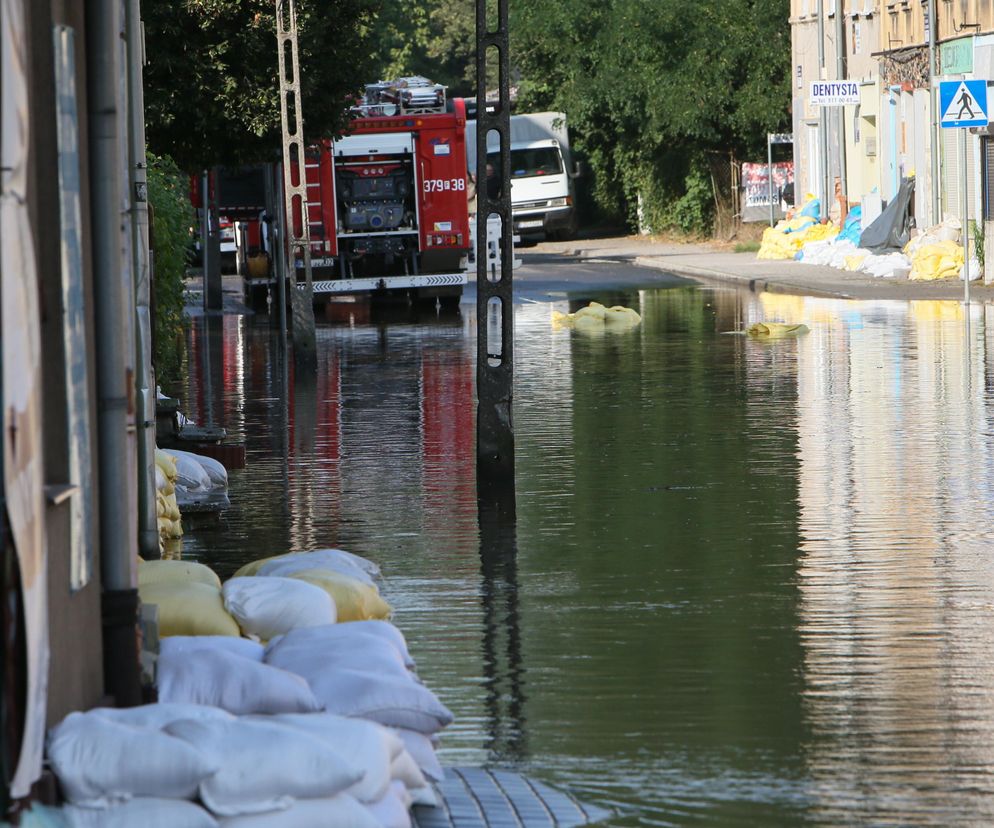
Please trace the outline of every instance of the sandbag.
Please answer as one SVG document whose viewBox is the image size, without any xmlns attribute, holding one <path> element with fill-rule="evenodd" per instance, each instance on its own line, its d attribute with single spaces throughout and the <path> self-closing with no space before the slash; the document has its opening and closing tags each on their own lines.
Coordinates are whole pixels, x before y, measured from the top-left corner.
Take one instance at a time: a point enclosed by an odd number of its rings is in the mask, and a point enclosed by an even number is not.
<svg viewBox="0 0 994 828">
<path fill-rule="evenodd" d="M 257 662 L 262 662 L 265 649 L 261 643 L 245 638 L 237 638 L 229 636 L 174 636 L 160 640 L 160 656 L 164 654 L 170 656 L 203 650 L 212 651 L 219 650 Z"/>
<path fill-rule="evenodd" d="M 130 708 L 97 708 L 90 710 L 88 714 L 133 727 L 160 730 L 171 722 L 186 719 L 212 719 L 233 720 L 235 716 L 220 708 L 196 704 L 159 702 Z"/>
<path fill-rule="evenodd" d="M 387 726 L 408 729 L 428 734 L 437 732 L 452 722 L 452 714 L 430 690 L 411 679 L 402 679 L 345 669 L 326 669 L 321 663 L 315 663 L 306 668 L 304 676 L 318 701 L 328 712 L 346 716 L 358 716 Z"/>
<path fill-rule="evenodd" d="M 240 636 L 240 630 L 237 623 L 224 609 L 220 590 L 203 583 L 176 583 L 165 582 L 139 585 L 139 596 L 143 604 L 155 604 L 158 608 L 159 638 L 175 635 L 221 635 Z"/>
<path fill-rule="evenodd" d="M 435 782 L 442 781 L 445 777 L 444 770 L 439 761 L 433 744 L 430 738 L 424 734 L 402 729 L 393 729 L 393 732 L 399 736 L 408 752 L 426 777 Z"/>
<path fill-rule="evenodd" d="M 272 572 L 261 572 L 262 568 L 274 561 L 288 562 L 302 560 L 308 560 L 323 564 L 329 561 L 340 561 L 346 564 L 360 569 L 372 578 L 380 578 L 380 568 L 371 560 L 341 549 L 314 549 L 304 552 L 288 552 L 282 555 L 275 555 L 248 563 L 236 572 L 234 577 L 239 578 L 249 575 L 268 575 Z"/>
<path fill-rule="evenodd" d="M 354 766 L 363 772 L 363 777 L 346 791 L 363 803 L 375 802 L 386 794 L 392 777 L 393 761 L 404 752 L 403 742 L 393 731 L 378 724 L 367 720 L 324 713 L 314 714 L 285 714 L 266 718 L 271 721 L 291 727 L 302 729 L 331 747 Z"/>
<path fill-rule="evenodd" d="M 255 713 L 302 713 L 317 712 L 322 706 L 302 677 L 269 665 L 218 650 L 197 650 L 184 653 L 160 653 L 157 672 L 159 701 L 208 705 L 221 708 L 236 715 Z"/>
<path fill-rule="evenodd" d="M 303 581 L 326 591 L 335 603 L 338 622 L 386 619 L 392 614 L 392 609 L 388 603 L 382 599 L 376 587 L 341 573 L 320 569 L 312 569 L 291 573 L 287 578 Z"/>
<path fill-rule="evenodd" d="M 400 782 L 392 783 L 391 788 L 385 796 L 376 802 L 366 806 L 377 822 L 383 828 L 411 828 L 410 810 L 411 800 L 404 786 Z"/>
<path fill-rule="evenodd" d="M 413 671 L 415 663 L 409 652 L 406 640 L 400 629 L 390 622 L 381 620 L 368 620 L 295 630 L 292 634 L 295 641 L 305 646 L 324 646 L 343 639 L 362 640 L 366 636 L 373 636 L 382 639 L 392 645 L 400 655 L 404 665 Z M 266 649 L 266 655 L 270 652 L 283 640 L 282 636 L 271 639 Z"/>
<path fill-rule="evenodd" d="M 193 746 L 162 731 L 128 726 L 100 716 L 81 713 L 72 713 L 49 732 L 46 754 L 67 799 L 73 804 L 100 808 L 123 802 L 135 797 L 193 798 L 201 782 L 215 773 L 220 767 L 218 762 Z"/>
<path fill-rule="evenodd" d="M 301 627 L 309 627 L 336 623 L 336 605 L 327 591 L 305 581 L 286 578 L 257 576 L 236 578 L 226 581 L 222 588 L 225 609 L 231 614 L 246 635 L 253 635 L 265 640 Z"/>
<path fill-rule="evenodd" d="M 177 472 L 175 480 L 176 485 L 192 492 L 200 492 L 209 491 L 212 487 L 210 478 L 201 464 L 190 454 L 177 452 L 167 451 L 173 458 Z"/>
<path fill-rule="evenodd" d="M 260 576 L 278 576 L 287 577 L 297 572 L 315 570 L 333 572 L 353 578 L 371 586 L 375 585 L 374 578 L 363 570 L 346 560 L 317 553 L 308 553 L 304 555 L 276 559 L 262 565 L 256 575 Z"/>
<path fill-rule="evenodd" d="M 340 794 L 332 798 L 295 801 L 287 810 L 225 818 L 220 823 L 223 828 L 382 828 L 370 811 L 349 794 Z"/>
<path fill-rule="evenodd" d="M 297 799 L 331 798 L 343 792 L 361 779 L 363 773 L 332 748 L 300 729 L 263 721 L 246 719 L 228 722 L 182 721 L 168 725 L 165 732 L 186 742 L 209 757 L 218 767 L 217 772 L 199 783 L 200 800 L 216 815 L 231 816 L 286 809 Z"/>
<path fill-rule="evenodd" d="M 412 674 L 405 664 L 403 657 L 390 641 L 367 632 L 361 632 L 344 636 L 337 634 L 339 628 L 348 628 L 348 624 L 308 628 L 316 632 L 307 636 L 304 629 L 294 631 L 282 637 L 273 645 L 267 648 L 264 658 L 267 664 L 301 675 L 307 675 L 317 663 L 322 670 L 347 669 L 410 680 Z"/>
<path fill-rule="evenodd" d="M 437 803 L 433 790 L 411 754 L 406 749 L 391 762 L 391 779 L 402 782 L 407 790 L 413 803 L 435 807 Z"/>
<path fill-rule="evenodd" d="M 746 328 L 746 333 L 750 336 L 761 338 L 776 338 L 800 335 L 809 332 L 809 328 L 803 324 L 790 324 L 771 322 L 762 322 L 752 324 Z"/>
<path fill-rule="evenodd" d="M 182 800 L 142 797 L 104 809 L 86 808 L 70 805 L 61 809 L 67 828 L 217 828 L 218 822 L 210 813 L 195 803 Z"/>
<path fill-rule="evenodd" d="M 177 449 L 169 449 L 169 453 L 176 457 L 184 457 L 197 463 L 208 476 L 211 488 L 227 488 L 228 482 L 227 470 L 221 462 L 211 457 Z"/>
<path fill-rule="evenodd" d="M 202 583 L 220 589 L 222 585 L 220 579 L 215 572 L 205 565 L 197 562 L 181 560 L 153 560 L 140 562 L 138 569 L 138 582 L 140 587 L 156 583 Z"/>
</svg>

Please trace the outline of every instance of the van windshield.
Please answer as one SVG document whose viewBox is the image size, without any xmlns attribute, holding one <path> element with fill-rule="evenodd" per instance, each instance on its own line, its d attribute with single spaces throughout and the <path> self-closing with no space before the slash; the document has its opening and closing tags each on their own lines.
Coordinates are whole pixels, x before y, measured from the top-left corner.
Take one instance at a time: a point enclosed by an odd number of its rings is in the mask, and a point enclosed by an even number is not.
<svg viewBox="0 0 994 828">
<path fill-rule="evenodd" d="M 548 175 L 562 174 L 563 169 L 560 151 L 555 147 L 542 147 L 538 148 L 511 150 L 511 179 Z M 499 153 L 489 153 L 488 160 L 495 168 L 499 169 Z"/>
</svg>

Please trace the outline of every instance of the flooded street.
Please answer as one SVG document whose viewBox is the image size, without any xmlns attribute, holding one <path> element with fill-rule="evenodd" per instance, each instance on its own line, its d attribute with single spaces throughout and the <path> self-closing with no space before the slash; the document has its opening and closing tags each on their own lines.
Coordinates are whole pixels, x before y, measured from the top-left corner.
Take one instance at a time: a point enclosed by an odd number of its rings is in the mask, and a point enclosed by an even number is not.
<svg viewBox="0 0 994 828">
<path fill-rule="evenodd" d="M 994 312 L 975 306 L 969 327 L 959 302 L 850 301 L 760 294 L 673 281 L 607 290 L 578 276 L 570 296 L 540 277 L 516 287 L 515 398 L 517 525 L 480 532 L 475 485 L 475 304 L 466 299 L 457 315 L 319 324 L 317 380 L 284 379 L 266 317 L 236 316 L 192 321 L 185 412 L 200 424 L 213 420 L 246 445 L 247 466 L 230 474 L 231 509 L 218 522 L 187 531 L 182 555 L 211 564 L 224 578 L 249 560 L 294 549 L 337 546 L 377 560 L 385 573 L 383 589 L 427 684 L 457 716 L 440 743 L 443 763 L 510 765 L 619 813 L 611 825 L 989 825 L 994 819 L 994 496 Z M 552 328 L 550 310 L 572 311 L 592 300 L 635 307 L 644 319 L 635 330 L 601 337 Z M 761 319 L 805 322 L 812 331 L 801 338 L 765 342 L 724 334 Z"/>
</svg>

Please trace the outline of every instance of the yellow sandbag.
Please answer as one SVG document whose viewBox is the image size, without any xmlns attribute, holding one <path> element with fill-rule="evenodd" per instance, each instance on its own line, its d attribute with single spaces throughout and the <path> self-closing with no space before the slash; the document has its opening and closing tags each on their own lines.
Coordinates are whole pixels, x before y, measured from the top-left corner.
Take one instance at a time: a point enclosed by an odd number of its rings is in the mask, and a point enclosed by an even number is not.
<svg viewBox="0 0 994 828">
<path fill-rule="evenodd" d="M 614 306 L 607 309 L 604 318 L 604 324 L 611 326 L 618 326 L 629 327 L 638 324 L 641 320 L 640 315 L 633 309 L 621 306 Z"/>
<path fill-rule="evenodd" d="M 912 267 L 908 277 L 912 280 L 931 280 L 958 277 L 963 266 L 963 247 L 949 239 L 931 244 L 923 244 L 916 249 L 911 258 Z"/>
<path fill-rule="evenodd" d="M 771 322 L 760 322 L 749 326 L 745 331 L 749 336 L 770 338 L 801 335 L 809 331 L 808 327 L 803 324 L 790 324 Z"/>
<path fill-rule="evenodd" d="M 392 614 L 392 609 L 388 603 L 382 599 L 376 587 L 332 570 L 322 569 L 311 569 L 292 573 L 286 577 L 302 580 L 324 589 L 335 600 L 338 622 L 386 619 Z"/>
<path fill-rule="evenodd" d="M 168 481 L 175 482 L 177 475 L 176 461 L 174 457 L 161 449 L 156 448 L 155 455 L 155 463 L 161 470 Z"/>
<path fill-rule="evenodd" d="M 600 320 L 604 319 L 608 309 L 602 304 L 595 302 L 590 302 L 588 306 L 581 308 L 572 314 L 575 320 L 584 317 L 592 317 Z"/>
<path fill-rule="evenodd" d="M 224 609 L 220 589 L 203 583 L 186 583 L 165 582 L 139 585 L 140 600 L 145 604 L 154 604 L 158 607 L 159 627 L 159 637 L 180 635 L 213 635 L 240 636 L 240 630 L 235 620 Z"/>
<path fill-rule="evenodd" d="M 242 577 L 254 576 L 258 574 L 258 570 L 266 563 L 281 557 L 285 557 L 285 555 L 275 555 L 253 561 L 243 566 L 234 573 L 233 578 Z"/>
<path fill-rule="evenodd" d="M 139 586 L 148 585 L 156 583 L 202 583 L 220 589 L 221 582 L 217 574 L 206 565 L 192 561 L 174 560 L 158 560 L 154 561 L 143 561 L 138 567 L 138 580 Z"/>
<path fill-rule="evenodd" d="M 597 302 L 591 302 L 588 306 L 581 308 L 574 313 L 566 314 L 553 310 L 552 315 L 552 323 L 554 328 L 568 327 L 581 332 L 591 334 L 603 334 L 608 326 L 614 332 L 633 327 L 641 322 L 641 317 L 635 310 L 621 306 L 615 306 L 608 308 Z"/>
</svg>

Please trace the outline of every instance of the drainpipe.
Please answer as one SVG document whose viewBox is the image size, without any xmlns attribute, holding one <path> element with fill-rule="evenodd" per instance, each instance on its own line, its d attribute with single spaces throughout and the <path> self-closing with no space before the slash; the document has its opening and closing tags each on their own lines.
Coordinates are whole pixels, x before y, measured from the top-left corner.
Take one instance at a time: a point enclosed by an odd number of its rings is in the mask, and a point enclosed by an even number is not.
<svg viewBox="0 0 994 828">
<path fill-rule="evenodd" d="M 129 431 L 132 427 L 134 381 L 130 337 L 134 307 L 121 253 L 122 206 L 118 91 L 121 69 L 119 65 L 121 25 L 119 0 L 93 0 L 86 4 L 86 51 L 92 247 L 94 282 L 98 414 L 99 504 L 105 690 L 121 705 L 141 703 L 137 643 L 138 599 L 135 574 L 136 528 L 132 519 L 130 473 L 132 466 Z"/>
<path fill-rule="evenodd" d="M 822 106 L 819 110 L 819 146 L 822 165 L 822 193 L 820 201 L 820 218 L 823 222 L 827 219 L 828 213 L 829 188 L 830 176 L 828 164 L 828 144 L 826 107 Z M 824 40 L 825 36 L 824 17 L 824 0 L 817 0 L 817 27 L 819 80 L 826 80 Z"/>
<path fill-rule="evenodd" d="M 931 165 L 932 225 L 937 225 L 941 221 L 940 210 L 939 149 L 940 148 L 935 76 L 937 67 L 936 61 L 937 23 L 935 11 L 935 0 L 928 0 L 928 6 L 927 10 L 929 27 L 929 80 L 930 102 L 930 140 L 931 150 L 930 157 Z"/>
<path fill-rule="evenodd" d="M 126 23 L 128 65 L 129 121 L 129 164 L 130 176 L 132 248 L 136 306 L 136 384 L 138 411 L 138 542 L 140 556 L 146 559 L 159 558 L 159 538 L 156 507 L 155 470 L 155 421 L 156 387 L 152 362 L 152 329 L 149 236 L 143 93 L 143 69 L 144 55 L 140 6 L 140 0 L 127 0 Z"/>
<path fill-rule="evenodd" d="M 846 132 L 845 127 L 845 107 L 838 107 L 838 132 L 841 194 L 846 200 L 845 209 L 840 212 L 840 222 L 845 219 L 845 214 L 848 209 Z M 836 4 L 835 26 L 836 46 L 836 65 L 837 79 L 841 81 L 846 79 L 847 72 L 845 57 L 844 0 L 835 0 Z"/>
</svg>

